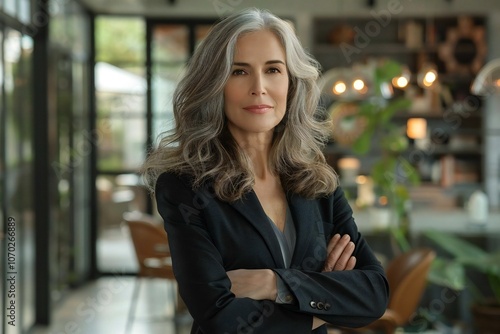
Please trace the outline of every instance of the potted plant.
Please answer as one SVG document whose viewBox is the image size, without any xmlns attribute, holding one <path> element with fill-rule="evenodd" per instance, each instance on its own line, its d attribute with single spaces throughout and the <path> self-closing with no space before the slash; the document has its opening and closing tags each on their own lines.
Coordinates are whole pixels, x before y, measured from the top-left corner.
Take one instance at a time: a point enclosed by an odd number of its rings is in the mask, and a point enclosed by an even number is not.
<svg viewBox="0 0 500 334">
<path fill-rule="evenodd" d="M 364 121 L 365 127 L 361 135 L 356 139 L 352 145 L 353 152 L 360 155 L 365 155 L 370 151 L 375 138 L 379 139 L 378 146 L 380 150 L 380 154 L 374 163 L 370 176 L 375 187 L 375 192 L 378 198 L 384 198 L 386 207 L 390 210 L 393 222 L 389 224 L 389 229 L 397 244 L 398 252 L 408 251 L 410 247 L 407 236 L 409 223 L 407 214 L 409 198 L 409 187 L 416 186 L 420 183 L 419 173 L 405 157 L 403 153 L 409 149 L 409 140 L 406 134 L 406 127 L 393 122 L 393 116 L 399 112 L 404 112 L 410 108 L 411 100 L 402 96 L 387 96 L 387 87 L 392 87 L 391 82 L 403 73 L 401 63 L 388 59 L 377 61 L 372 70 L 372 76 L 374 91 L 371 97 L 359 102 L 359 110 L 356 117 L 361 117 Z"/>
<path fill-rule="evenodd" d="M 454 287 L 467 287 L 474 297 L 474 301 L 471 306 L 471 312 L 473 316 L 477 333 L 486 334 L 500 333 L 500 251 L 493 252 L 489 253 L 462 238 L 443 232 L 433 230 L 425 232 L 425 236 L 437 244 L 437 246 L 452 256 L 447 265 L 442 262 L 436 262 L 432 271 L 444 284 L 447 281 L 459 282 Z M 487 291 L 486 293 L 477 287 L 475 283 L 471 278 L 467 276 L 467 273 L 481 273 L 480 277 L 487 283 Z M 450 265 L 455 268 L 452 272 L 448 270 Z"/>
</svg>

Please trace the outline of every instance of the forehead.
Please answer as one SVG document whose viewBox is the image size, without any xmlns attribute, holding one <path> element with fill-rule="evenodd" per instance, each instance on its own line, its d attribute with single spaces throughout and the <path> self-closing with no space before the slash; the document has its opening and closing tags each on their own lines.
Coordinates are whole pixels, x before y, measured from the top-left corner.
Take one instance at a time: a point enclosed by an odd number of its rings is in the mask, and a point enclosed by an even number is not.
<svg viewBox="0 0 500 334">
<path fill-rule="evenodd" d="M 235 45 L 234 58 L 236 60 L 243 60 L 250 58 L 266 59 L 267 60 L 272 59 L 285 61 L 285 50 L 279 38 L 275 33 L 268 30 L 258 30 L 260 31 L 250 32 L 240 35 Z"/>
</svg>

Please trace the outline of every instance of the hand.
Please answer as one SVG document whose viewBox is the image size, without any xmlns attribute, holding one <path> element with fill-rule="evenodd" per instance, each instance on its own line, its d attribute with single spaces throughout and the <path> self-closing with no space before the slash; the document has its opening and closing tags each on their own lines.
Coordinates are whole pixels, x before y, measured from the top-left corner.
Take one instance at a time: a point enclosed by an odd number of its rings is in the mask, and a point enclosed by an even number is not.
<svg viewBox="0 0 500 334">
<path fill-rule="evenodd" d="M 256 300 L 261 300 L 268 299 L 274 301 L 276 298 L 277 293 L 276 288 L 276 278 L 275 274 L 272 270 L 264 269 L 253 269 L 251 270 L 243 269 L 234 270 L 228 271 L 227 274 L 231 282 L 231 292 L 234 293 L 237 298 L 242 298 L 247 297 Z"/>
<path fill-rule="evenodd" d="M 352 270 L 355 266 L 356 262 L 356 258 L 352 255 L 354 251 L 355 247 L 354 243 L 350 241 L 350 237 L 347 233 L 341 237 L 340 234 L 335 234 L 330 241 L 327 248 L 327 258 L 324 267 L 323 272 L 339 271 L 346 270 Z"/>
</svg>

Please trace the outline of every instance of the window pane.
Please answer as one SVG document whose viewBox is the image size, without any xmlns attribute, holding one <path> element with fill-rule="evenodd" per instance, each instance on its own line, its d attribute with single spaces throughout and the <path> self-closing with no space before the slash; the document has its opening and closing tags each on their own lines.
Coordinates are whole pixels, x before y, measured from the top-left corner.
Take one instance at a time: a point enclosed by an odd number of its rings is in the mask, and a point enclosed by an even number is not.
<svg viewBox="0 0 500 334">
<path fill-rule="evenodd" d="M 7 113 L 6 116 L 6 159 L 7 167 L 14 167 L 19 165 L 20 161 L 19 152 L 20 142 L 22 135 L 20 131 L 22 127 L 21 122 L 16 112 L 16 102 L 18 101 L 16 98 L 15 83 L 16 75 L 15 71 L 18 63 L 21 57 L 21 36 L 17 31 L 11 30 L 5 34 L 4 51 L 5 71 L 4 78 L 4 82 Z"/>
<path fill-rule="evenodd" d="M 188 27 L 184 25 L 159 25 L 154 28 L 152 40 L 152 54 L 153 62 L 157 62 L 178 63 L 183 64 L 188 60 L 189 54 L 189 34 Z"/>
<path fill-rule="evenodd" d="M 137 69 L 131 70 L 128 68 L 121 68 L 105 62 L 98 62 L 95 67 L 95 81 L 97 100 L 97 112 L 99 117 L 118 117 L 116 116 L 126 117 L 133 115 L 140 116 L 145 114 L 146 104 L 145 99 L 147 87 L 146 80 L 143 75 L 144 68 L 139 74 L 132 71 L 139 72 Z"/>
<path fill-rule="evenodd" d="M 5 109 L 6 159 L 6 167 L 5 202 L 8 216 L 16 220 L 17 252 L 19 261 L 15 263 L 19 290 L 24 292 L 15 297 L 21 313 L 20 323 L 21 331 L 26 331 L 34 322 L 34 295 L 33 291 L 35 277 L 34 272 L 35 255 L 34 251 L 33 190 L 33 146 L 32 119 L 33 115 L 32 106 L 32 83 L 31 74 L 32 52 L 32 40 L 28 37 L 23 38 L 18 31 L 6 29 L 5 33 L 4 54 L 4 65 Z"/>
<path fill-rule="evenodd" d="M 101 140 L 98 145 L 98 169 L 109 171 L 115 169 L 135 169 L 140 165 L 145 156 L 146 126 L 145 114 L 146 110 L 146 81 L 142 75 L 133 73 L 125 68 L 121 68 L 105 62 L 100 62 L 95 66 L 96 80 L 97 112 L 99 122 L 97 130 Z"/>
<path fill-rule="evenodd" d="M 16 0 L 4 0 L 4 11 L 8 14 L 15 17 L 16 15 L 17 10 L 16 7 Z"/>
<path fill-rule="evenodd" d="M 29 24 L 31 19 L 31 7 L 30 0 L 18 0 L 19 2 L 19 11 L 18 16 L 20 21 L 26 24 Z"/>
<path fill-rule="evenodd" d="M 120 66 L 125 63 L 140 64 L 144 64 L 145 60 L 145 27 L 143 19 L 139 18 L 133 18 L 113 17 L 101 16 L 96 19 L 96 60 L 113 64 Z"/>
<path fill-rule="evenodd" d="M 152 138 L 154 143 L 157 139 L 158 135 L 163 132 L 172 129 L 174 126 L 173 109 L 172 101 L 173 93 L 177 85 L 184 67 L 183 65 L 175 65 L 171 66 L 155 66 L 153 70 L 152 81 L 152 100 L 153 122 L 153 129 Z"/>
<path fill-rule="evenodd" d="M 128 118 L 99 118 L 97 126 L 97 130 L 100 138 L 97 143 L 98 155 L 98 169 L 101 171 L 124 170 L 135 170 L 139 168 L 145 159 L 146 123 L 145 118 L 130 117 Z"/>
</svg>

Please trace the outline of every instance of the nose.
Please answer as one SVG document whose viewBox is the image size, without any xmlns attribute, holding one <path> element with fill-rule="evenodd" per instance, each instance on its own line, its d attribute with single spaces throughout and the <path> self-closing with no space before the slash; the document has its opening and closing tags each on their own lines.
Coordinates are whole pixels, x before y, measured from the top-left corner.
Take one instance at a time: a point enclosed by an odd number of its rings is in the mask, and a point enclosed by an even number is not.
<svg viewBox="0 0 500 334">
<path fill-rule="evenodd" d="M 251 91 L 251 95 L 261 95 L 266 94 L 264 78 L 262 74 L 256 74 L 254 77 L 252 84 Z"/>
</svg>

